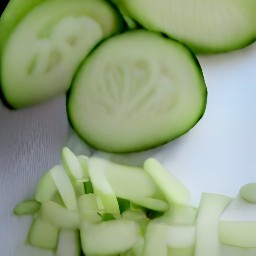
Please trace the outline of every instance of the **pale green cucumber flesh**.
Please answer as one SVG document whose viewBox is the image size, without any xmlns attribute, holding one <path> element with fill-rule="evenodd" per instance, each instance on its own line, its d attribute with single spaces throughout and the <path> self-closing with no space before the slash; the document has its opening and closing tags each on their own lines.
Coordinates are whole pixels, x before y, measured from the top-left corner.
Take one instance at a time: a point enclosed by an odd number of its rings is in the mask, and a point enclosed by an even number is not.
<svg viewBox="0 0 256 256">
<path fill-rule="evenodd" d="M 81 229 L 81 237 L 82 247 L 85 254 L 92 255 L 117 255 L 130 249 L 136 242 L 139 237 L 138 232 L 138 228 L 137 224 L 133 221 L 129 220 L 117 219 L 119 220 L 113 220 L 92 225 L 83 227 Z"/>
<path fill-rule="evenodd" d="M 192 128 L 202 116 L 206 108 L 207 91 L 201 69 L 195 58 L 188 49 L 179 43 L 152 32 L 140 30 L 136 30 L 116 36 L 106 40 L 95 49 L 80 67 L 71 87 L 67 105 L 69 119 L 73 127 L 80 136 L 91 145 L 104 151 L 124 153 L 144 150 L 164 144 L 182 135 Z"/>
<path fill-rule="evenodd" d="M 157 188 L 152 180 L 148 176 L 143 169 L 143 168 L 117 164 L 113 162 L 106 159 L 99 158 L 97 157 L 93 157 L 93 161 L 96 162 L 96 161 L 104 167 L 106 177 L 110 185 L 113 190 L 115 195 L 120 198 L 126 199 L 135 202 L 140 201 L 148 197 L 157 197 Z"/>
<path fill-rule="evenodd" d="M 62 164 L 64 169 L 68 175 L 72 184 L 76 194 L 78 195 L 82 195 L 85 193 L 85 189 L 84 182 L 88 182 L 88 173 L 86 169 L 84 168 L 87 167 L 84 162 L 86 159 L 86 157 L 82 157 L 80 161 L 76 155 L 69 149 L 69 148 L 65 147 L 62 150 L 62 158 L 61 156 Z"/>
<path fill-rule="evenodd" d="M 175 177 L 169 172 L 165 168 L 164 166 L 160 164 L 157 160 L 153 158 L 150 158 L 146 160 L 144 164 L 144 168 L 147 173 L 152 180 L 163 194 L 165 198 L 168 202 L 170 205 L 175 204 L 185 205 L 189 203 L 190 199 L 190 195 L 186 187 Z"/>
<path fill-rule="evenodd" d="M 193 247 L 191 248 L 176 248 L 168 247 L 168 256 L 194 256 L 194 251 Z"/>
<path fill-rule="evenodd" d="M 178 249 L 178 248 L 190 251 L 194 252 L 193 251 L 196 238 L 196 230 L 195 225 L 186 225 L 182 226 L 168 226 L 167 235 L 166 234 L 167 244 L 169 248 Z"/>
<path fill-rule="evenodd" d="M 75 191 L 71 181 L 69 178 L 69 177 L 65 171 L 62 166 L 56 166 L 49 171 L 52 178 L 62 199 L 64 204 L 68 209 L 73 210 L 77 210 L 77 204 Z"/>
<path fill-rule="evenodd" d="M 219 226 L 220 238 L 221 242 L 224 244 L 230 245 L 243 248 L 256 248 L 256 221 L 252 222 L 248 221 L 222 221 Z"/>
<path fill-rule="evenodd" d="M 16 205 L 15 209 L 14 207 L 13 213 L 17 215 L 30 215 L 36 213 L 40 208 L 41 204 L 38 202 L 34 200 L 25 200 Z"/>
<path fill-rule="evenodd" d="M 88 157 L 83 155 L 80 155 L 77 157 L 80 164 L 82 168 L 84 174 L 87 179 L 89 178 L 88 167 Z"/>
<path fill-rule="evenodd" d="M 195 252 L 194 256 L 214 256 L 221 255 L 221 244 L 219 238 L 218 226 L 218 222 L 219 218 L 224 210 L 230 202 L 231 198 L 225 196 L 214 194 L 203 193 L 201 199 L 198 210 L 198 213 L 196 221 L 196 233 Z"/>
<path fill-rule="evenodd" d="M 106 171 L 107 165 L 103 162 L 98 160 L 97 158 L 92 157 L 88 160 L 88 164 L 89 176 L 92 183 L 94 193 L 99 197 L 103 205 L 104 209 L 105 212 L 119 215 L 120 213 L 117 197 L 114 192 L 106 176 Z"/>
<path fill-rule="evenodd" d="M 106 2 L 102 0 L 90 1 L 76 0 L 72 1 L 54 0 L 44 2 L 32 9 L 20 22 L 12 32 L 4 48 L 1 58 L 1 88 L 6 101 L 14 108 L 20 108 L 42 102 L 50 99 L 67 91 L 69 87 L 74 74 L 79 64 L 94 46 L 102 39 L 119 31 L 120 27 L 120 18 L 116 11 Z"/>
<path fill-rule="evenodd" d="M 63 166 L 67 173 L 77 180 L 82 180 L 88 178 L 84 172 L 83 173 L 83 169 L 77 157 L 69 148 L 65 147 L 62 150 L 62 162 Z"/>
<path fill-rule="evenodd" d="M 51 200 L 54 196 L 58 190 L 50 173 L 50 171 L 47 171 L 39 180 L 36 187 L 35 195 L 35 199 L 40 203 Z M 57 167 L 52 167 L 55 168 Z"/>
<path fill-rule="evenodd" d="M 33 222 L 30 228 L 28 236 L 28 243 L 33 246 L 46 249 L 52 249 L 52 250 L 56 249 L 58 241 L 59 229 L 53 225 L 43 220 L 39 217 L 33 221 Z"/>
<path fill-rule="evenodd" d="M 78 211 L 72 210 L 70 210 L 52 201 L 50 201 L 42 203 L 41 210 L 41 218 L 55 226 L 62 229 L 74 229 L 74 230 L 79 228 L 79 222 L 80 224 L 79 218 Z"/>
<path fill-rule="evenodd" d="M 170 207 L 170 210 L 163 215 L 161 219 L 165 222 L 164 223 L 171 225 L 189 225 L 194 224 L 196 219 L 197 213 L 197 209 L 194 207 L 187 205 L 177 205 Z"/>
<path fill-rule="evenodd" d="M 247 184 L 241 187 L 240 191 L 239 192 L 240 196 L 245 200 L 251 203 L 255 203 L 256 205 L 256 183 L 250 183 L 248 184 Z"/>
<path fill-rule="evenodd" d="M 227 207 L 222 214 L 219 221 L 218 226 L 219 230 L 220 240 L 223 244 L 239 247 L 248 248 L 256 248 L 256 204 L 250 203 L 239 197 L 235 198 Z"/>
<path fill-rule="evenodd" d="M 158 225 L 162 228 L 163 232 L 161 235 L 163 236 L 161 241 L 162 247 L 161 247 L 164 251 L 165 255 L 172 256 L 192 256 L 194 251 L 194 247 L 196 238 L 196 230 L 195 225 L 196 211 L 193 207 L 186 205 L 180 205 L 171 207 L 171 209 L 161 217 L 154 220 L 154 225 Z M 156 244 L 158 240 L 156 236 L 156 240 L 154 244 Z M 153 234 L 154 233 L 155 229 L 152 229 Z M 149 235 L 154 237 L 154 234 Z M 151 248 L 154 245 L 150 245 Z"/>
<path fill-rule="evenodd" d="M 126 255 L 127 256 L 139 256 L 143 255 L 143 251 L 145 243 L 145 239 L 143 237 L 139 237 L 139 239 L 137 241 L 127 253 L 128 254 L 124 254 L 124 256 Z M 119 255 L 122 256 L 122 255 L 123 254 Z"/>
<path fill-rule="evenodd" d="M 146 230 L 145 237 L 145 243 L 144 250 L 142 255 L 147 256 L 154 256 L 159 255 L 164 256 L 168 256 L 167 243 L 166 244 L 167 227 L 166 225 L 161 223 L 157 223 L 156 221 L 151 221 L 153 222 L 150 222 Z"/>
<path fill-rule="evenodd" d="M 101 216 L 97 213 L 103 212 L 103 209 L 98 204 L 97 196 L 94 194 L 85 194 L 87 195 L 80 196 L 78 199 L 78 210 L 80 218 L 82 224 L 92 224 L 99 223 L 101 220 Z"/>
<path fill-rule="evenodd" d="M 76 230 L 71 230 L 61 229 L 59 235 L 58 244 L 56 252 L 56 256 L 80 256 L 80 243 L 79 232 Z"/>
<path fill-rule="evenodd" d="M 0 37 L 0 52 L 2 52 L 2 50 L 9 36 L 17 25 L 24 17 L 27 13 L 40 3 L 44 1 L 45 0 L 11 0 L 9 2 L 1 16 L 0 23 L 0 31 L 1 29 Z"/>
<path fill-rule="evenodd" d="M 200 0 L 187 0 L 183 1 L 177 0 L 161 0 L 156 3 L 154 0 L 121 0 L 121 5 L 125 8 L 129 15 L 145 27 L 151 30 L 160 31 L 175 39 L 184 43 L 197 52 L 202 53 L 211 53 L 231 51 L 245 46 L 251 43 L 256 39 L 255 26 L 255 16 L 256 2 L 253 0 L 228 0 L 224 1 Z"/>
</svg>

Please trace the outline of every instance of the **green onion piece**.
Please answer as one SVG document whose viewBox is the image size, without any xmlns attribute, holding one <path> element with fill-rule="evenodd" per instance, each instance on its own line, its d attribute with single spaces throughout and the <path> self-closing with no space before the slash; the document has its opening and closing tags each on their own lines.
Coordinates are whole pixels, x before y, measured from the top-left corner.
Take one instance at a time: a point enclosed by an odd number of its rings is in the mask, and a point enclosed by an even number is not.
<svg viewBox="0 0 256 256">
<path fill-rule="evenodd" d="M 119 206 L 120 211 L 120 215 L 121 214 L 127 210 L 131 208 L 130 207 L 131 204 L 129 200 L 121 198 L 117 198 Z"/>
<path fill-rule="evenodd" d="M 92 187 L 92 182 L 91 181 L 88 181 L 84 182 L 84 188 L 85 194 L 87 194 L 94 193 L 93 186 Z"/>
</svg>

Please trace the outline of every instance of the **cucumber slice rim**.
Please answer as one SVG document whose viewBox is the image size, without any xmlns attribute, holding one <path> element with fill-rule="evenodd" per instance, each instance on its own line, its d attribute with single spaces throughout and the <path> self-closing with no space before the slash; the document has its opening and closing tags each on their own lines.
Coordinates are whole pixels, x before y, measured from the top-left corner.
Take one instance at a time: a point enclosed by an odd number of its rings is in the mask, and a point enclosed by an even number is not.
<svg viewBox="0 0 256 256">
<path fill-rule="evenodd" d="M 211 54 L 224 53 L 244 48 L 248 46 L 256 41 L 256 32 L 253 28 L 253 24 L 255 24 L 255 18 L 251 17 L 253 15 L 250 11 L 250 9 L 256 8 L 256 4 L 252 7 L 252 3 L 248 2 L 243 4 L 251 7 L 248 8 L 243 10 L 240 15 L 243 16 L 245 22 L 248 23 L 247 25 L 252 27 L 249 32 L 240 39 L 235 42 L 230 43 L 226 45 L 220 46 L 216 46 L 216 43 L 212 45 L 206 43 L 206 45 L 200 40 L 196 39 L 196 36 L 191 36 L 188 31 L 192 29 L 188 28 L 183 23 L 179 24 L 178 20 L 177 27 L 181 26 L 178 30 L 174 27 L 170 29 L 162 22 L 157 21 L 148 14 L 146 12 L 141 14 L 138 6 L 137 8 L 134 0 L 130 4 L 128 0 L 120 0 L 122 6 L 129 15 L 133 20 L 147 29 L 152 31 L 165 33 L 169 38 L 175 39 L 181 42 L 191 49 L 197 54 Z M 230 12 L 231 14 L 235 13 L 240 6 L 235 4 L 233 9 L 231 8 Z M 172 10 L 179 1 L 173 0 L 169 2 L 169 8 L 173 3 Z M 197 19 L 196 21 L 190 20 L 190 23 L 195 23 L 198 27 L 199 20 Z M 184 6 L 182 12 L 180 16 L 185 16 Z M 187 33 L 182 34 L 181 31 L 188 29 Z M 166 18 L 168 18 L 167 12 L 162 14 Z M 175 22 L 175 18 L 174 20 L 168 22 Z M 157 10 L 160 12 L 165 10 Z M 181 9 L 181 6 L 176 7 Z M 246 17 L 245 13 L 249 15 Z M 143 15 L 147 16 L 145 19 Z M 195 6 L 195 9 L 199 8 Z M 173 16 L 170 13 L 169 16 Z M 187 24 L 189 21 L 187 18 Z M 202 21 L 201 21 L 203 23 L 207 23 Z M 214 11 L 216 12 L 216 8 Z M 200 26 L 198 29 L 200 30 Z M 190 26 L 189 24 L 186 25 Z"/>
<path fill-rule="evenodd" d="M 73 78 L 72 83 L 67 93 L 66 104 L 67 114 L 68 120 L 71 126 L 76 132 L 79 137 L 83 140 L 91 147 L 97 150 L 102 150 L 106 152 L 115 153 L 130 153 L 139 152 L 164 145 L 171 141 L 176 139 L 185 134 L 193 128 L 202 118 L 206 110 L 207 104 L 208 92 L 203 73 L 200 63 L 195 54 L 185 44 L 180 42 L 175 39 L 169 38 L 164 34 L 159 32 L 149 31 L 142 29 L 137 29 L 129 31 L 122 34 L 111 36 L 100 41 L 92 50 L 89 54 L 80 65 L 75 74 Z M 132 148 L 123 150 L 116 150 L 104 148 L 97 146 L 95 142 L 91 141 L 87 135 L 87 139 L 83 136 L 82 132 L 77 129 L 77 124 L 74 124 L 76 118 L 72 118 L 71 101 L 72 101 L 73 93 L 74 88 L 78 87 L 77 82 L 79 76 L 84 66 L 86 66 L 97 51 L 99 49 L 106 43 L 113 38 L 124 35 L 128 35 L 134 33 L 138 33 L 143 32 L 150 33 L 153 35 L 157 35 L 175 44 L 182 49 L 187 52 L 188 58 L 191 62 L 198 80 L 198 86 L 200 89 L 201 94 L 200 99 L 202 102 L 200 110 L 197 114 L 197 117 L 194 118 L 193 124 L 188 127 L 181 132 L 169 139 L 168 138 L 160 142 L 150 146 L 141 146 L 136 148 Z"/>
</svg>

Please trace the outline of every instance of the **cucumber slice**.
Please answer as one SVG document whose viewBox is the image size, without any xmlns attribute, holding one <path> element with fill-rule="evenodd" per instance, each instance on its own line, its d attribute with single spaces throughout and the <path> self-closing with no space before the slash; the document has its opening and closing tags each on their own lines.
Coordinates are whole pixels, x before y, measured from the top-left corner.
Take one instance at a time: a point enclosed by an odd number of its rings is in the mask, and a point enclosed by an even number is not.
<svg viewBox="0 0 256 256">
<path fill-rule="evenodd" d="M 145 161 L 144 166 L 145 170 L 155 183 L 158 188 L 163 194 L 170 205 L 175 204 L 187 205 L 190 200 L 190 194 L 186 187 L 167 170 L 155 159 L 154 158 L 150 158 Z"/>
<path fill-rule="evenodd" d="M 170 207 L 172 208 L 165 214 L 160 218 L 164 221 L 164 223 L 171 225 L 178 225 L 176 226 L 183 225 L 190 225 L 195 223 L 197 213 L 197 209 L 191 206 L 185 205 L 175 205 L 174 207 Z"/>
<path fill-rule="evenodd" d="M 145 212 L 141 209 L 136 209 L 138 210 L 132 209 L 131 209 L 124 212 L 123 211 L 122 218 L 129 220 L 133 220 L 140 226 L 143 236 L 145 232 L 148 225 L 150 221 L 150 219 L 146 216 Z"/>
<path fill-rule="evenodd" d="M 58 242 L 57 249 L 55 256 L 80 256 L 80 249 L 79 232 L 76 230 L 68 230 L 62 229 L 59 234 L 59 238 Z"/>
<path fill-rule="evenodd" d="M 218 225 L 218 221 L 221 214 L 224 210 L 226 206 L 231 202 L 231 198 L 225 196 L 214 194 L 203 193 L 201 199 L 198 210 L 197 220 L 196 221 L 196 233 L 195 256 L 216 256 L 221 255 L 221 244 L 219 240 Z"/>
<path fill-rule="evenodd" d="M 80 162 L 78 158 L 69 148 L 65 147 L 62 150 L 62 163 L 65 170 L 68 175 L 73 186 L 75 190 L 76 194 L 81 195 L 85 194 L 85 190 L 84 183 L 88 181 L 88 171 L 84 169 L 86 167 L 84 162 L 85 158 L 84 156 Z"/>
<path fill-rule="evenodd" d="M 72 184 L 68 176 L 64 170 L 62 166 L 56 166 L 50 170 L 50 173 L 55 184 L 66 207 L 71 210 L 77 210 L 77 206 L 76 195 Z"/>
<path fill-rule="evenodd" d="M 194 225 L 187 225 L 185 226 L 169 226 L 167 232 L 166 237 L 168 249 L 168 256 L 193 256 L 195 242 L 196 234 L 196 229 Z"/>
<path fill-rule="evenodd" d="M 78 209 L 80 218 L 82 225 L 84 224 L 85 226 L 89 224 L 93 224 L 98 223 L 101 221 L 101 218 L 99 214 L 97 213 L 102 212 L 102 207 L 101 209 L 98 205 L 97 198 L 95 194 L 85 194 L 87 195 L 80 196 L 78 200 Z"/>
<path fill-rule="evenodd" d="M 33 246 L 45 249 L 52 249 L 52 250 L 56 249 L 58 241 L 59 229 L 53 225 L 48 222 L 44 221 L 39 215 L 33 222 L 30 228 L 28 236 L 28 243 Z"/>
<path fill-rule="evenodd" d="M 145 244 L 145 239 L 142 237 L 141 236 L 129 251 L 125 253 L 120 255 L 121 256 L 139 256 L 143 255 L 144 246 Z"/>
<path fill-rule="evenodd" d="M 113 37 L 99 45 L 86 60 L 79 70 L 74 80 L 67 103 L 69 119 L 77 133 L 86 141 L 93 146 L 104 151 L 117 152 L 130 152 L 143 150 L 158 146 L 176 138 L 185 133 L 194 126 L 203 115 L 206 104 L 207 92 L 203 76 L 198 63 L 189 50 L 177 42 L 167 39 L 156 33 L 140 30 L 136 30 Z"/>
<path fill-rule="evenodd" d="M 143 256 L 155 256 L 157 255 L 162 256 L 168 256 L 168 251 L 166 238 L 167 234 L 167 225 L 160 223 L 156 221 L 152 221 L 148 226 L 146 231 L 145 238 L 145 244 Z"/>
<path fill-rule="evenodd" d="M 193 248 L 174 248 L 168 247 L 168 256 L 194 256 L 193 252 Z M 234 254 L 233 256 L 235 256 Z"/>
<path fill-rule="evenodd" d="M 42 102 L 66 92 L 70 85 L 73 76 L 79 64 L 94 46 L 103 38 L 119 31 L 121 22 L 119 15 L 106 1 L 100 0 L 75 0 L 71 1 L 55 0 L 43 2 L 28 13 L 16 27 L 5 46 L 2 56 L 1 79 L 3 95 L 8 103 L 14 108 L 18 108 Z"/>
<path fill-rule="evenodd" d="M 89 175 L 93 186 L 93 190 L 96 195 L 101 199 L 105 212 L 119 215 L 120 213 L 117 197 L 107 179 L 105 171 L 107 166 L 104 161 L 99 161 L 101 160 L 94 157 L 91 157 L 88 161 L 88 165 Z"/>
<path fill-rule="evenodd" d="M 165 235 L 165 241 L 167 246 L 167 250 L 168 256 L 192 256 L 194 251 L 195 242 L 196 234 L 195 222 L 196 214 L 197 213 L 196 209 L 190 206 L 186 205 L 176 205 L 172 208 L 160 218 L 156 219 L 156 222 L 160 223 L 166 226 Z"/>
<path fill-rule="evenodd" d="M 42 219 L 61 229 L 78 229 L 79 227 L 79 222 L 80 224 L 78 212 L 73 210 L 70 210 L 52 201 L 50 201 L 42 203 L 41 210 L 41 215 Z"/>
<path fill-rule="evenodd" d="M 219 231 L 220 241 L 225 244 L 239 247 L 248 248 L 256 248 L 256 204 L 252 204 L 238 197 L 232 201 L 224 211 L 221 216 L 219 222 Z"/>
<path fill-rule="evenodd" d="M 156 3 L 154 0 L 120 0 L 122 5 L 131 16 L 145 27 L 151 30 L 160 31 L 175 39 L 184 43 L 197 52 L 204 53 L 212 53 L 229 51 L 241 48 L 253 42 L 256 38 L 255 27 L 255 14 L 256 4 L 255 0 L 227 0 L 223 1 L 213 0 L 161 0 Z"/>
<path fill-rule="evenodd" d="M 41 204 L 38 202 L 34 200 L 26 200 L 21 202 L 14 208 L 13 213 L 17 215 L 31 215 L 37 212 L 40 208 Z"/>
<path fill-rule="evenodd" d="M 83 155 L 80 155 L 77 157 L 81 167 L 85 176 L 85 178 L 88 178 L 89 179 L 88 164 L 88 159 L 89 159 L 88 157 Z"/>
<path fill-rule="evenodd" d="M 76 156 L 69 148 L 65 147 L 62 150 L 62 163 L 64 168 L 68 174 L 68 175 L 72 176 L 75 180 L 82 180 L 87 179 L 86 175 L 83 171 L 83 169 L 77 157 Z"/>
<path fill-rule="evenodd" d="M 58 191 L 58 190 L 52 177 L 50 171 L 47 171 L 40 179 L 37 184 L 35 194 L 35 198 L 37 201 L 41 203 L 51 200 L 53 197 Z M 60 168 L 56 166 L 55 166 L 51 169 Z"/>
<path fill-rule="evenodd" d="M 139 229 L 136 223 L 130 220 L 119 219 L 117 220 L 113 220 L 92 225 L 81 228 L 81 238 L 82 246 L 83 250 L 86 255 L 117 255 L 128 250 L 136 243 L 139 238 Z"/>
<path fill-rule="evenodd" d="M 157 188 L 153 182 L 143 169 L 143 168 L 117 164 L 111 161 L 105 159 L 93 157 L 95 162 L 96 160 L 99 164 L 104 165 L 105 174 L 108 181 L 116 196 L 120 198 L 126 199 L 136 203 L 136 202 L 141 201 L 145 198 L 155 197 L 157 194 Z"/>
</svg>

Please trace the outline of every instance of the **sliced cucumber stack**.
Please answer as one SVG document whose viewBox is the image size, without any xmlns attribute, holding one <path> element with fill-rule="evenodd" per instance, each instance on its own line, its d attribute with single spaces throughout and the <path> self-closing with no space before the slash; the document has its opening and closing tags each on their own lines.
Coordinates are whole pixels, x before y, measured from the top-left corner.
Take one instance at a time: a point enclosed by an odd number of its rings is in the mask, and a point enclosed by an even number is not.
<svg viewBox="0 0 256 256">
<path fill-rule="evenodd" d="M 193 127 L 203 115 L 206 105 L 207 91 L 200 66 L 189 50 L 178 42 L 163 37 L 159 34 L 142 30 L 134 30 L 108 39 L 98 46 L 86 59 L 78 71 L 71 88 L 67 104 L 69 119 L 73 127 L 80 136 L 95 148 L 111 152 L 131 152 L 145 150 L 168 142 L 185 133 Z"/>
<path fill-rule="evenodd" d="M 71 1 L 53 0 L 43 2 L 32 9 L 28 13 L 17 25 L 10 35 L 6 43 L 1 56 L 1 83 L 2 91 L 6 101 L 14 108 L 19 108 L 42 102 L 66 92 L 69 87 L 74 74 L 77 68 L 80 63 L 94 46 L 102 39 L 120 31 L 122 24 L 120 16 L 106 1 L 100 0 L 77 0 Z"/>
<path fill-rule="evenodd" d="M 255 23 L 256 0 L 227 0 L 223 1 L 213 0 L 162 0 L 158 1 L 150 0 L 120 0 L 121 4 L 126 10 L 129 15 L 140 23 L 145 27 L 151 30 L 161 31 L 171 37 L 183 42 L 197 52 L 210 53 L 231 51 L 245 46 L 253 42 L 256 38 Z"/>
</svg>

